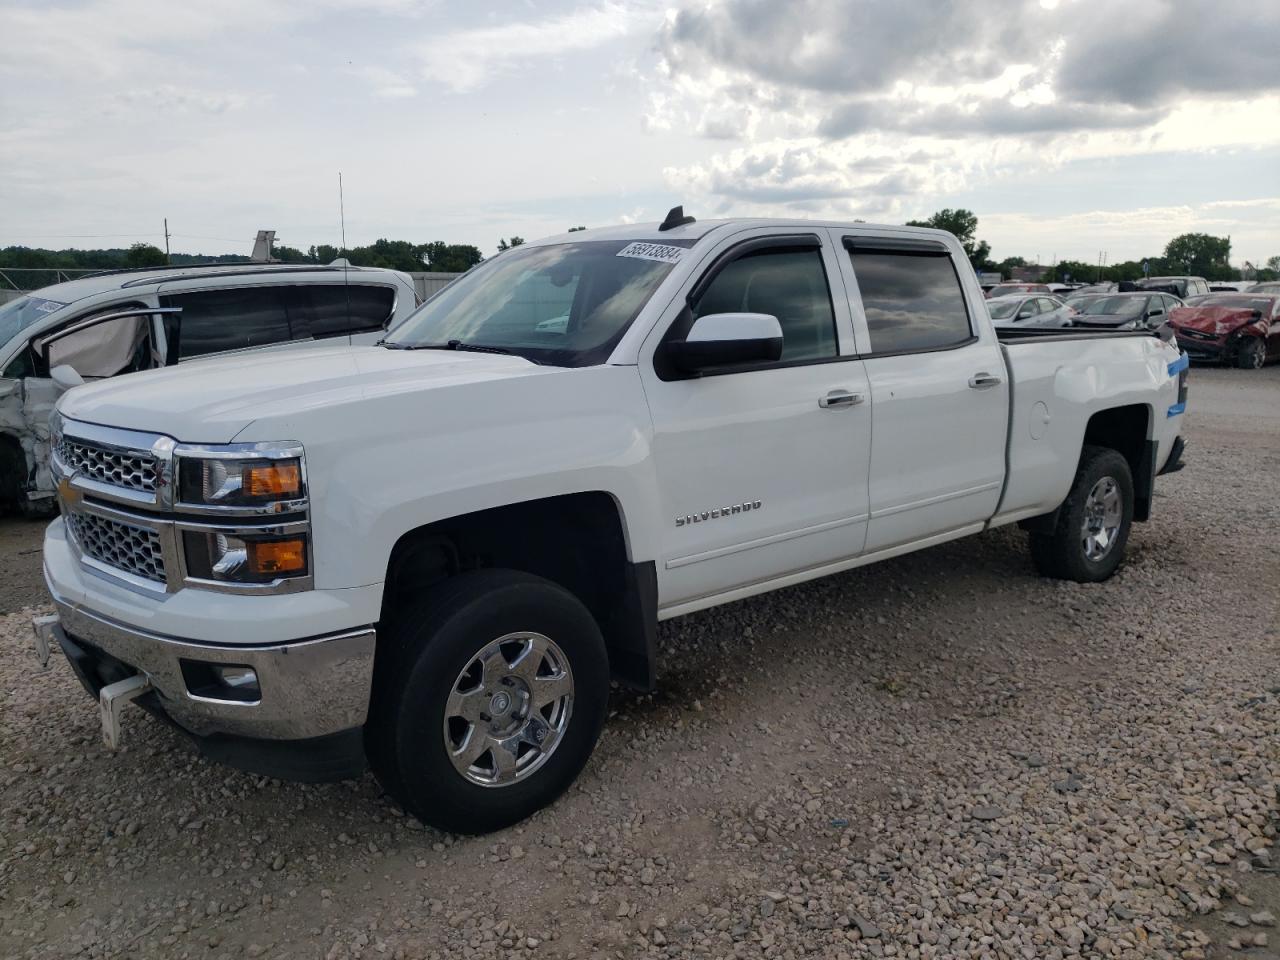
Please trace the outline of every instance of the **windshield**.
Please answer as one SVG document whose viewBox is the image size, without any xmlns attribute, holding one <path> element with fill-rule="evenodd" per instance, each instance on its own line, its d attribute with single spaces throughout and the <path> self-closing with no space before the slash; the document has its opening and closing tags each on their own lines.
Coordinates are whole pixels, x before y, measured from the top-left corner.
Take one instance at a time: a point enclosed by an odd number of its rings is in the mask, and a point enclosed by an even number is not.
<svg viewBox="0 0 1280 960">
<path fill-rule="evenodd" d="M 17 334 L 33 324 L 65 306 L 63 303 L 32 296 L 23 296 L 0 306 L 0 346 Z"/>
<path fill-rule="evenodd" d="M 1023 301 L 1019 299 L 1011 299 L 1009 300 L 1002 300 L 988 303 L 989 313 L 992 319 L 1005 319 L 1013 316 Z"/>
<path fill-rule="evenodd" d="M 455 340 L 470 347 L 494 348 L 555 366 L 585 366 L 603 363 L 655 290 L 694 241 L 660 242 L 594 241 L 516 248 L 504 253 L 449 286 L 395 328 L 386 339 L 389 346 L 411 347 L 444 346 Z"/>
<path fill-rule="evenodd" d="M 1145 296 L 1132 297 L 1110 296 L 1099 299 L 1084 306 L 1081 312 L 1087 315 L 1114 315 L 1125 316 L 1138 315 L 1144 311 L 1146 300 Z"/>
</svg>

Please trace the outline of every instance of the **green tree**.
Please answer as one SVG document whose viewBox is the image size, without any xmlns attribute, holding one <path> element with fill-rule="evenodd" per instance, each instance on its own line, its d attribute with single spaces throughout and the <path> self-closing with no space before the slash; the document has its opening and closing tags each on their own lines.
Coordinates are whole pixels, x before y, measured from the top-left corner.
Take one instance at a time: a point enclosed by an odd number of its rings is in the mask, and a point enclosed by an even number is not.
<svg viewBox="0 0 1280 960">
<path fill-rule="evenodd" d="M 482 252 L 475 245 L 459 244 L 447 244 L 442 241 L 435 241 L 422 246 L 427 271 L 459 273 L 466 271 L 483 260 Z"/>
<path fill-rule="evenodd" d="M 167 263 L 166 253 L 154 245 L 141 242 L 137 242 L 131 246 L 125 256 L 125 266 L 132 267 L 145 267 L 162 266 Z"/>
<path fill-rule="evenodd" d="M 524 244 L 525 240 L 518 236 L 513 235 L 509 240 L 500 238 L 497 249 L 499 253 L 510 249 Z"/>
<path fill-rule="evenodd" d="M 945 208 L 923 221 L 909 220 L 907 225 L 933 228 L 948 231 L 958 238 L 971 262 L 983 266 L 987 264 L 990 251 L 989 243 L 975 239 L 978 222 L 977 216 L 967 209 L 959 208 L 955 209 Z"/>
<path fill-rule="evenodd" d="M 274 245 L 272 252 L 275 258 L 285 263 L 310 263 L 315 262 L 313 256 L 298 249 L 283 245 Z"/>
<path fill-rule="evenodd" d="M 1201 233 L 1187 233 L 1174 238 L 1167 244 L 1164 255 L 1167 266 L 1189 274 L 1203 276 L 1208 279 L 1228 279 L 1231 274 L 1229 263 L 1230 249 L 1230 239 Z"/>
</svg>

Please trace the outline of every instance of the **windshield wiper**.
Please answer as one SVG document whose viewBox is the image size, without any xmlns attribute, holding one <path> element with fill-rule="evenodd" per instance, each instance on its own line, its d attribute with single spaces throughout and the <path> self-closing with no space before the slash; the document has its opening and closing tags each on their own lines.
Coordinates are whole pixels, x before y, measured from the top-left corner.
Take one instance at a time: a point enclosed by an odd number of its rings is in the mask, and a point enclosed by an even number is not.
<svg viewBox="0 0 1280 960">
<path fill-rule="evenodd" d="M 507 355 L 519 355 L 535 364 L 540 364 L 535 359 L 502 347 L 467 343 L 457 339 L 453 339 L 441 344 L 409 344 L 382 340 L 379 344 L 389 349 L 412 350 L 446 350 Z"/>
</svg>

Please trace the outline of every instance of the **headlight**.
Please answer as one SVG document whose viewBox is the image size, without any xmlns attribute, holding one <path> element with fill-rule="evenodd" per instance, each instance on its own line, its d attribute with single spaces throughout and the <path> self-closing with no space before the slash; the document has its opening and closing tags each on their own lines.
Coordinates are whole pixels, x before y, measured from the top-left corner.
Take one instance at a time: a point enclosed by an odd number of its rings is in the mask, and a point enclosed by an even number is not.
<svg viewBox="0 0 1280 960">
<path fill-rule="evenodd" d="M 305 459 L 301 446 L 295 443 L 259 443 L 221 446 L 179 445 L 176 449 L 175 512 L 182 516 L 177 524 L 187 583 L 234 592 L 290 592 L 309 588 L 313 574 Z"/>
<path fill-rule="evenodd" d="M 305 507 L 306 492 L 305 477 L 301 452 L 294 447 L 273 450 L 246 451 L 245 455 L 202 456 L 200 451 L 179 450 L 178 499 L 180 505 L 221 508 L 253 513 L 275 513 L 294 512 Z"/>
<path fill-rule="evenodd" d="M 303 578 L 309 575 L 309 546 L 304 524 L 291 524 L 286 527 L 270 527 L 257 530 L 239 528 L 233 533 L 219 529 L 199 530 L 187 529 L 183 531 L 183 543 L 188 577 L 200 580 L 233 584 L 268 584 L 282 580 Z"/>
</svg>

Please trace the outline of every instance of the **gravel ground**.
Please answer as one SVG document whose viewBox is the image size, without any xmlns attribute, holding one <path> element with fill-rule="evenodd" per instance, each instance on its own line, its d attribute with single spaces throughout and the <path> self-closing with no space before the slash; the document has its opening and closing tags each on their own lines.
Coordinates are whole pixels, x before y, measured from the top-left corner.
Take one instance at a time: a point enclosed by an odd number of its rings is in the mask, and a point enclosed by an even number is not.
<svg viewBox="0 0 1280 960">
<path fill-rule="evenodd" d="M 30 657 L 27 620 L 45 601 L 33 588 L 23 609 L 0 618 L 0 957 L 256 957 L 731 956 L 804 957 L 1268 957 L 1280 941 L 1273 854 L 1280 775 L 1280 500 L 1280 366 L 1260 372 L 1194 370 L 1188 469 L 1161 480 L 1154 522 L 1136 527 L 1128 565 L 1107 585 L 1084 586 L 1037 579 L 1017 531 L 1001 531 L 664 624 L 661 689 L 651 697 L 617 694 L 603 740 L 579 783 L 560 802 L 522 825 L 486 838 L 454 838 L 423 829 L 383 797 L 372 779 L 305 787 L 245 775 L 201 761 L 177 734 L 134 710 L 125 723 L 126 751 L 111 757 L 99 744 L 95 710 L 60 660 L 43 673 Z M 5 536 L 4 583 L 29 582 L 34 561 Z"/>
</svg>

